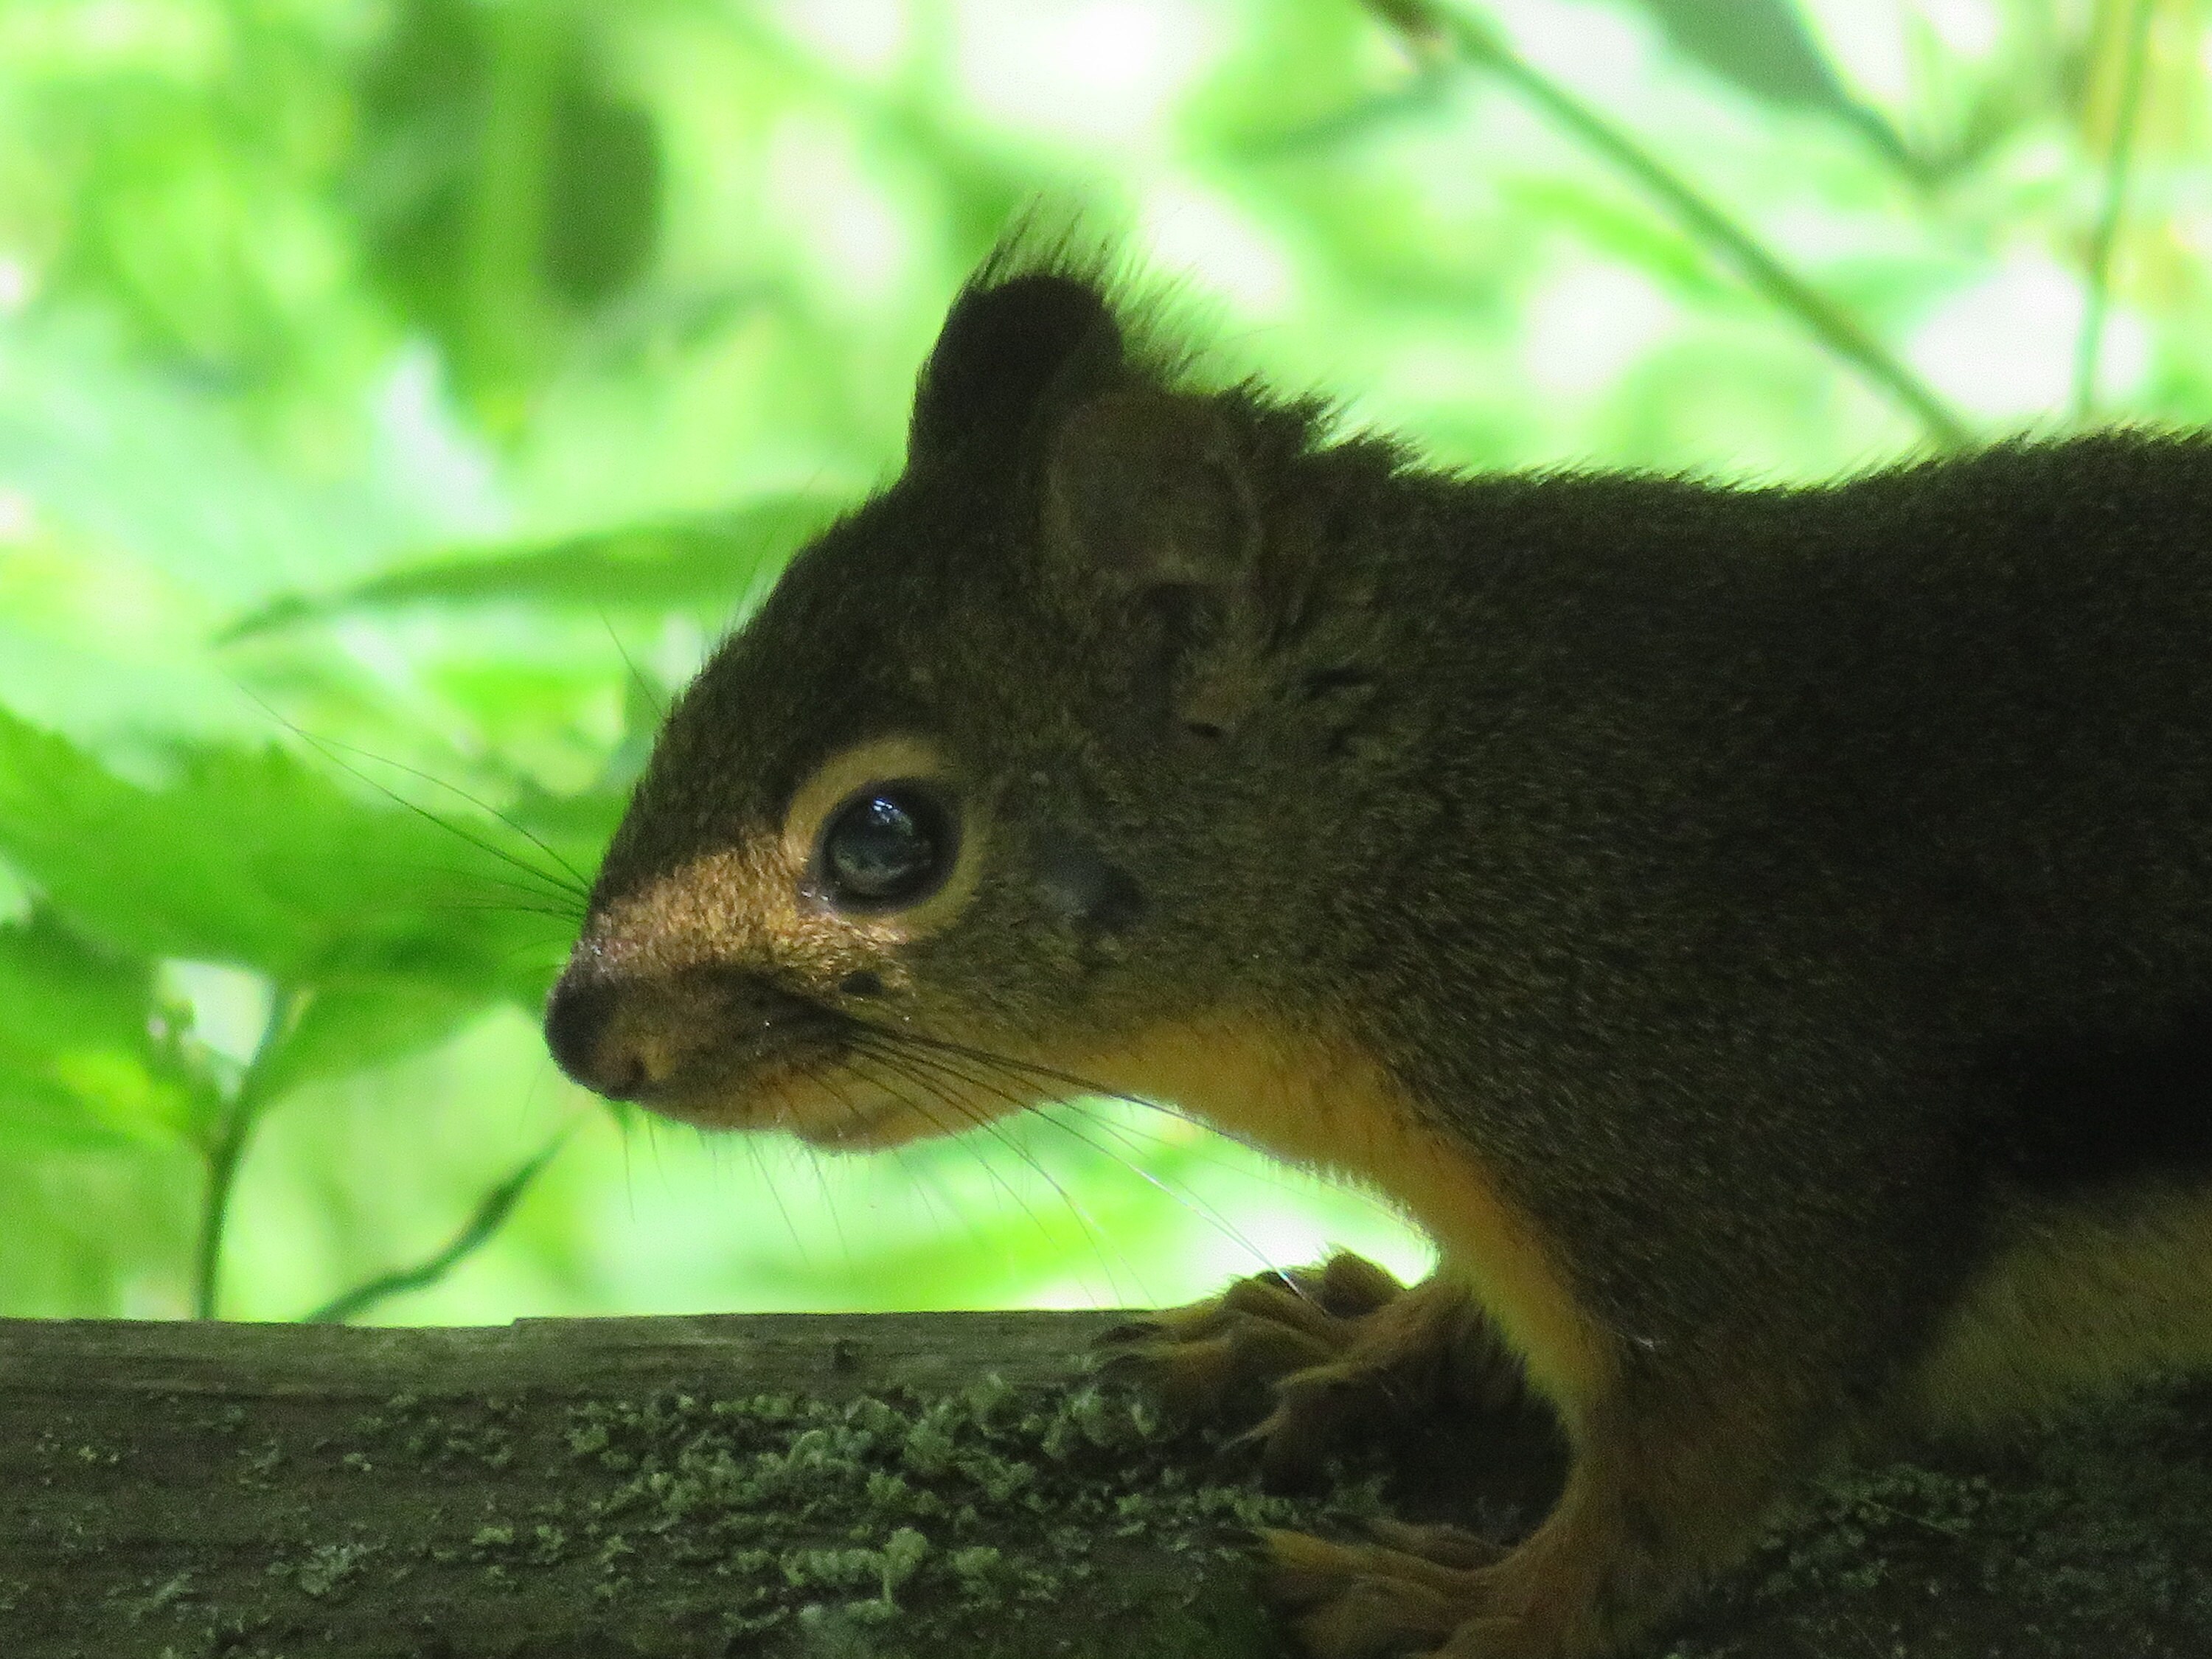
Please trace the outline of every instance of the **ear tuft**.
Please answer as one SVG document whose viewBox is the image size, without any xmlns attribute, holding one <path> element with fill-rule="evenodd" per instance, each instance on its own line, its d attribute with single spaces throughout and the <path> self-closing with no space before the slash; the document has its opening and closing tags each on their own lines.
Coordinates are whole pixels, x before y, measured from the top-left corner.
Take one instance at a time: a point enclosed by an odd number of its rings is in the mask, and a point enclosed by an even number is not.
<svg viewBox="0 0 2212 1659">
<path fill-rule="evenodd" d="M 1018 440 L 1055 378 L 1080 354 L 1095 359 L 1102 374 L 1120 362 L 1121 334 L 1111 307 L 1097 284 L 1060 272 L 1031 272 L 995 281 L 988 269 L 958 296 L 919 379 L 909 431 L 909 457 L 939 453 L 985 433 L 1010 442 Z"/>
</svg>

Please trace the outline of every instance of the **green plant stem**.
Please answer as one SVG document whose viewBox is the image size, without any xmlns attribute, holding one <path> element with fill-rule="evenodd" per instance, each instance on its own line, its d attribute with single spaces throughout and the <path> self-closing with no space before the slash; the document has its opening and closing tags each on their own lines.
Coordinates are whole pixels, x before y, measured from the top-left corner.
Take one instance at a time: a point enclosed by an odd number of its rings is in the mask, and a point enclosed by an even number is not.
<svg viewBox="0 0 2212 1659">
<path fill-rule="evenodd" d="M 1497 76 L 1580 142 L 1630 178 L 1666 209 L 1694 238 L 1729 263 L 1756 291 L 1800 322 L 1822 345 L 1916 416 L 1937 445 L 1955 449 L 1971 441 L 1967 426 L 1936 392 L 1863 330 L 1853 318 L 1768 251 L 1756 238 L 1602 115 L 1513 52 L 1494 29 L 1427 0 L 1367 0 L 1374 13 L 1422 49 L 1446 46 L 1460 59 Z"/>
<path fill-rule="evenodd" d="M 302 1322 L 343 1322 L 388 1297 L 434 1283 L 487 1242 L 501 1224 L 527 1188 L 564 1146 L 570 1131 L 565 1128 L 486 1194 L 464 1226 L 444 1248 L 416 1266 L 382 1274 L 344 1292 L 303 1316 Z"/>
<path fill-rule="evenodd" d="M 275 992 L 253 1054 L 222 1113 L 207 1154 L 208 1176 L 195 1256 L 193 1317 L 204 1320 L 216 1318 L 220 1292 L 222 1249 L 231 1199 L 240 1164 L 252 1131 L 267 1101 L 264 1087 L 270 1060 L 304 1006 L 305 994 L 280 986 Z"/>
<path fill-rule="evenodd" d="M 475 197 L 465 252 L 466 352 L 480 406 L 495 425 L 510 425 L 519 416 L 518 386 L 530 360 L 534 337 L 544 318 L 538 260 L 544 245 L 546 178 L 564 9 L 556 0 L 519 0 L 483 11 L 493 53 L 489 101 L 477 160 Z"/>
<path fill-rule="evenodd" d="M 2130 21 L 2119 97 L 2106 164 L 2104 199 L 2090 253 L 2087 304 L 2075 356 L 2072 405 L 2075 421 L 2086 421 L 2094 407 L 2094 384 L 2109 303 L 2111 262 L 2124 212 L 2130 168 L 2148 53 L 2148 29 L 2154 9 L 2153 0 L 2135 0 Z"/>
</svg>

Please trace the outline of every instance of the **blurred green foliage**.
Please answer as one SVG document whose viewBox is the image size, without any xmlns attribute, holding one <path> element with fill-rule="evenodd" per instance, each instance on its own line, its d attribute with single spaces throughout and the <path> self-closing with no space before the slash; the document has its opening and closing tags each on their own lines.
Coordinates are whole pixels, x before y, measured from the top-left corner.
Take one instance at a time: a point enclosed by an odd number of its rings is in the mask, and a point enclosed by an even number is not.
<svg viewBox="0 0 2212 1659">
<path fill-rule="evenodd" d="M 969 1139 L 847 1164 L 630 1121 L 578 1097 L 541 1056 L 532 1016 L 664 702 L 812 526 L 896 469 L 910 377 L 957 282 L 1025 204 L 1079 210 L 1163 280 L 1226 356 L 1472 468 L 1587 462 L 1805 480 L 1975 434 L 2113 417 L 2197 423 L 2212 413 L 2212 185 L 2198 0 L 8 0 L 0 6 L 0 1311 L 462 1319 L 550 1312 L 1171 1298 L 1336 1238 L 1418 1269 L 1423 1247 L 1374 1204 L 1279 1174 L 1164 1113 L 1066 1106 Z"/>
</svg>

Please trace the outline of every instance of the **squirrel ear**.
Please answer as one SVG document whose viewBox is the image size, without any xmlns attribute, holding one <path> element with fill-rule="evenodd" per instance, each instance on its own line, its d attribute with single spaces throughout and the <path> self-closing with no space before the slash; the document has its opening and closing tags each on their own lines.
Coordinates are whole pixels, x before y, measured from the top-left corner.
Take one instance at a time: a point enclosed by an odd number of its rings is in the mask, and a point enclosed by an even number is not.
<svg viewBox="0 0 2212 1659">
<path fill-rule="evenodd" d="M 1210 400 L 1146 389 L 1105 392 L 1075 409 L 1062 424 L 1051 449 L 1042 502 L 1044 550 L 1059 581 L 1164 618 L 1170 629 L 1168 697 L 1177 718 L 1188 730 L 1215 737 L 1232 728 L 1266 690 L 1262 646 L 1267 629 L 1261 566 L 1261 525 L 1249 474 L 1231 422 Z"/>
<path fill-rule="evenodd" d="M 1121 362 L 1121 330 L 1103 295 L 1091 284 L 1066 274 L 1031 273 L 982 287 L 971 283 L 957 298 L 919 378 L 909 429 L 909 456 L 939 453 L 981 432 L 993 432 L 1011 445 L 1018 441 L 1048 387 L 1079 351 L 1095 359 L 1101 373 L 1109 372 Z"/>
<path fill-rule="evenodd" d="M 1204 398 L 1136 389 L 1107 392 L 1076 408 L 1060 427 L 1052 448 L 1044 500 L 1046 543 L 1063 562 L 1087 568 L 1095 580 L 1132 593 L 1169 588 L 1219 589 L 1241 583 L 1252 573 L 1258 517 L 1228 421 Z"/>
</svg>

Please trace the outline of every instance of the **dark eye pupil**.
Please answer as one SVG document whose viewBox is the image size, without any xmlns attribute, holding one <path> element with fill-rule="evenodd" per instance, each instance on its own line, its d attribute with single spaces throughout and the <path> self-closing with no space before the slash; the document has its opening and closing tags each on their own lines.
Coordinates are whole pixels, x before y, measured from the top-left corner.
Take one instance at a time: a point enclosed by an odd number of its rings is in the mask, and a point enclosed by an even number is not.
<svg viewBox="0 0 2212 1659">
<path fill-rule="evenodd" d="M 942 815 L 918 799 L 890 791 L 863 794 L 839 811 L 830 823 L 823 848 L 827 872 L 837 898 L 868 903 L 890 902 L 917 897 L 937 879 L 945 857 L 946 836 Z"/>
</svg>

